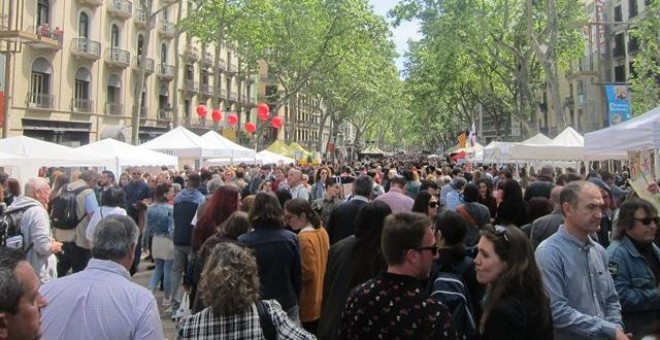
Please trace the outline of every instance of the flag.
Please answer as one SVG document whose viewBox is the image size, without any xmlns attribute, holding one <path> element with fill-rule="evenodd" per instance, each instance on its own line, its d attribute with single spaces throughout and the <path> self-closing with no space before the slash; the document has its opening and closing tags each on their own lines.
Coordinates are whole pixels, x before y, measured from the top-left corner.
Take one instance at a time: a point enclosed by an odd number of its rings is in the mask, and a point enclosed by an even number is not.
<svg viewBox="0 0 660 340">
<path fill-rule="evenodd" d="M 469 133 L 469 137 L 468 139 L 470 147 L 475 147 L 476 141 L 476 128 L 474 122 L 472 122 L 471 129 Z"/>
</svg>

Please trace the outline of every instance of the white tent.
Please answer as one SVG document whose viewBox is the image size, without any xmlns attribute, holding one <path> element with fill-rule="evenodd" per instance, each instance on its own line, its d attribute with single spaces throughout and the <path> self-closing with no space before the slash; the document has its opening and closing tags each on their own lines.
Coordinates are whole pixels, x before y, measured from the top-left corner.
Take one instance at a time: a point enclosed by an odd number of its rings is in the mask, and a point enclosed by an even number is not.
<svg viewBox="0 0 660 340">
<path fill-rule="evenodd" d="M 108 138 L 76 148 L 76 150 L 98 154 L 102 154 L 112 158 L 111 162 L 104 165 L 118 176 L 121 172 L 121 167 L 130 166 L 176 166 L 178 161 L 176 157 L 153 151 Z"/>
<path fill-rule="evenodd" d="M 513 159 L 526 161 L 533 160 L 561 161 L 584 160 L 584 137 L 572 128 L 568 127 L 548 143 L 542 144 L 533 144 L 517 143 L 512 146 L 509 153 Z"/>
<path fill-rule="evenodd" d="M 209 131 L 200 137 L 226 150 L 226 154 L 219 158 L 227 158 L 231 161 L 235 162 L 239 159 L 250 159 L 254 161 L 256 153 L 255 151 L 251 149 L 238 144 L 228 139 L 214 131 Z"/>
<path fill-rule="evenodd" d="M 585 134 L 585 150 L 586 158 L 592 160 L 623 159 L 627 159 L 627 150 L 635 150 L 650 149 L 655 150 L 660 149 L 660 106 L 653 109 L 648 112 L 622 123 L 589 133 Z"/>
<path fill-rule="evenodd" d="M 18 165 L 21 161 L 26 159 L 25 157 L 5 152 L 0 152 L 0 166 Z"/>
<path fill-rule="evenodd" d="M 57 166 L 68 167 L 91 166 L 102 166 L 108 162 L 111 158 L 101 154 L 95 154 L 77 150 L 61 145 L 32 138 L 24 136 L 15 136 L 0 140 L 0 152 L 4 152 L 24 157 L 21 160 L 14 162 L 13 166 L 8 167 L 8 171 L 12 177 L 18 178 L 22 185 L 30 178 L 38 175 L 38 171 L 41 166 Z"/>
<path fill-rule="evenodd" d="M 215 144 L 210 142 L 181 126 L 138 146 L 147 149 L 161 152 L 179 157 L 202 159 L 202 158 L 223 157 L 225 151 Z"/>
<path fill-rule="evenodd" d="M 511 142 L 504 142 L 494 141 L 490 143 L 484 148 L 483 157 L 484 162 L 509 162 L 514 161 L 518 158 L 511 156 L 511 150 L 512 146 L 517 144 L 521 145 L 545 145 L 551 142 L 551 139 L 541 133 L 539 133 L 519 143 Z"/>
<path fill-rule="evenodd" d="M 295 163 L 294 159 L 271 152 L 267 150 L 260 151 L 256 155 L 257 161 L 263 164 L 277 164 L 282 163 L 286 164 Z"/>
<path fill-rule="evenodd" d="M 206 159 L 202 162 L 202 166 L 218 166 L 234 164 L 238 164 L 242 163 L 251 164 L 259 163 L 255 156 L 251 158 L 214 158 Z"/>
</svg>

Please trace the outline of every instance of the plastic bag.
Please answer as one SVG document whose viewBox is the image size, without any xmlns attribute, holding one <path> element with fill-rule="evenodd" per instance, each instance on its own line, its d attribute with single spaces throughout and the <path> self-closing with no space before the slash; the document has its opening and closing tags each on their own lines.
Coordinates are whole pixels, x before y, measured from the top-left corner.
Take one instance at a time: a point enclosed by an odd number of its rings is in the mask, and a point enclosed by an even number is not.
<svg viewBox="0 0 660 340">
<path fill-rule="evenodd" d="M 189 298 L 189 294 L 188 292 L 184 292 L 182 296 L 180 304 L 178 309 L 174 312 L 173 317 L 174 318 L 176 323 L 177 323 L 181 320 L 191 315 L 190 303 Z"/>
</svg>

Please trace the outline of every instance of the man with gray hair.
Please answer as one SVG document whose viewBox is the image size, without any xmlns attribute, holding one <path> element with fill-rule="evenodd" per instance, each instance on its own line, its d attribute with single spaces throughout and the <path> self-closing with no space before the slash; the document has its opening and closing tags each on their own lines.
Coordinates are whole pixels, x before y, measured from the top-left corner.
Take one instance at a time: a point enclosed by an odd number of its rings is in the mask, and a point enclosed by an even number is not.
<svg viewBox="0 0 660 340">
<path fill-rule="evenodd" d="M 292 199 L 301 198 L 306 199 L 304 200 L 309 200 L 309 193 L 305 187 L 302 178 L 302 171 L 295 169 L 291 169 L 288 173 L 287 181 L 290 186 L 289 190 L 292 196 Z"/>
<path fill-rule="evenodd" d="M 133 262 L 139 235 L 138 226 L 129 216 L 111 215 L 102 220 L 95 231 L 91 250 L 92 258 L 83 271 L 49 282 L 41 287 L 40 292 L 51 302 L 51 307 L 44 310 L 42 324 L 43 335 L 45 339 L 164 339 L 162 325 L 154 296 L 145 288 L 131 282 L 129 270 Z"/>
<path fill-rule="evenodd" d="M 353 195 L 349 201 L 340 204 L 334 208 L 330 215 L 326 229 L 330 239 L 330 243 L 334 244 L 341 240 L 354 234 L 355 230 L 355 226 L 354 221 L 360 209 L 369 202 L 369 197 L 373 189 L 373 179 L 367 175 L 363 175 L 358 177 L 353 184 Z"/>
<path fill-rule="evenodd" d="M 47 307 L 47 301 L 38 291 L 40 284 L 39 280 L 31 266 L 25 259 L 22 252 L 16 249 L 0 247 L 0 339 L 39 339 L 41 335 L 40 323 L 41 319 L 41 309 Z"/>
<path fill-rule="evenodd" d="M 20 228 L 21 234 L 13 246 L 20 248 L 26 255 L 27 260 L 32 266 L 40 281 L 44 282 L 57 277 L 55 254 L 61 252 L 63 243 L 53 240 L 49 216 L 46 208 L 49 202 L 50 194 L 50 188 L 45 178 L 36 177 L 29 179 L 25 186 L 25 195 L 17 198 L 7 209 L 7 213 Z"/>
</svg>

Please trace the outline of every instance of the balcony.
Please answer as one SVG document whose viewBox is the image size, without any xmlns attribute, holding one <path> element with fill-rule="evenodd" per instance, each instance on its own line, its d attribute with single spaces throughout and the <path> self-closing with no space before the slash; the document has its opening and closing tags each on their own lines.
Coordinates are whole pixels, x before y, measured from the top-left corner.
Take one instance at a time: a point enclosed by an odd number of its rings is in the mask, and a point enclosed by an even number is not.
<svg viewBox="0 0 660 340">
<path fill-rule="evenodd" d="M 160 108 L 158 111 L 158 120 L 161 121 L 172 121 L 172 114 L 171 110 Z"/>
<path fill-rule="evenodd" d="M 146 10 L 142 9 L 135 9 L 135 13 L 134 18 L 133 20 L 136 27 L 142 28 L 153 27 L 153 25 L 148 25 L 149 19 Z"/>
<path fill-rule="evenodd" d="M 238 71 L 238 67 L 236 65 L 229 63 L 227 67 L 227 73 L 231 75 L 235 75 Z"/>
<path fill-rule="evenodd" d="M 150 58 L 140 57 L 137 57 L 137 56 L 133 58 L 133 69 L 138 73 L 143 65 L 141 64 L 144 63 L 144 65 L 145 73 L 150 74 L 154 72 L 155 64 L 154 59 Z"/>
<path fill-rule="evenodd" d="M 227 98 L 227 92 L 225 90 L 219 89 L 218 89 L 216 93 L 217 96 L 222 100 L 226 100 Z"/>
<path fill-rule="evenodd" d="M 132 7 L 132 3 L 129 1 L 113 0 L 108 4 L 107 9 L 108 13 L 112 16 L 123 19 L 127 19 L 131 17 L 133 12 Z"/>
<path fill-rule="evenodd" d="M 100 57 L 100 42 L 91 40 L 84 38 L 73 38 L 71 48 L 73 54 L 78 57 L 94 61 L 98 60 Z"/>
<path fill-rule="evenodd" d="M 126 68 L 130 66 L 130 52 L 128 51 L 112 47 L 114 48 L 106 48 L 106 58 L 105 60 L 108 65 L 120 68 Z"/>
<path fill-rule="evenodd" d="M 162 38 L 171 39 L 175 37 L 176 33 L 176 29 L 174 23 L 165 20 L 161 20 L 158 27 L 158 32 Z"/>
<path fill-rule="evenodd" d="M 108 115 L 118 116 L 122 116 L 123 114 L 123 107 L 121 103 L 111 102 L 106 102 L 105 109 L 105 113 Z"/>
<path fill-rule="evenodd" d="M 209 84 L 201 84 L 200 89 L 202 94 L 209 97 L 213 95 L 213 89 L 211 85 Z"/>
<path fill-rule="evenodd" d="M 53 95 L 35 92 L 29 92 L 27 100 L 28 107 L 32 108 L 43 109 L 53 109 L 54 105 L 54 100 L 55 96 Z"/>
<path fill-rule="evenodd" d="M 186 47 L 184 54 L 185 57 L 192 61 L 196 61 L 199 60 L 199 52 L 197 48 L 189 44 Z"/>
<path fill-rule="evenodd" d="M 230 101 L 234 101 L 235 103 L 238 99 L 238 94 L 235 92 L 231 91 L 227 91 L 227 99 Z"/>
<path fill-rule="evenodd" d="M 93 100 L 78 98 L 74 98 L 72 101 L 72 109 L 74 112 L 83 113 L 93 113 L 94 111 L 94 102 Z"/>
<path fill-rule="evenodd" d="M 162 79 L 163 80 L 172 80 L 174 77 L 174 66 L 165 64 L 159 64 L 158 67 L 157 73 L 158 77 Z"/>
<path fill-rule="evenodd" d="M 217 65 L 218 71 L 219 73 L 224 72 L 226 69 L 227 65 L 225 60 L 221 58 L 218 61 L 218 67 Z"/>
<path fill-rule="evenodd" d="M 185 90 L 190 93 L 196 93 L 200 90 L 199 89 L 198 83 L 193 80 L 186 80 L 185 85 Z"/>
<path fill-rule="evenodd" d="M 92 7 L 96 7 L 104 5 L 103 4 L 103 0 L 78 0 L 78 3 L 82 5 L 87 5 Z"/>
<path fill-rule="evenodd" d="M 62 48 L 64 31 L 60 27 L 52 28 L 46 23 L 36 27 L 32 26 L 29 30 L 32 32 L 35 32 L 35 39 L 26 41 L 26 44 L 30 45 L 32 48 L 41 50 L 54 51 L 60 50 Z"/>
<path fill-rule="evenodd" d="M 214 61 L 213 54 L 208 52 L 204 52 L 206 53 L 203 53 L 200 63 L 208 67 L 212 66 Z"/>
</svg>

